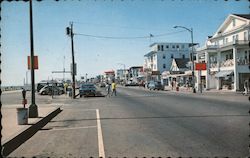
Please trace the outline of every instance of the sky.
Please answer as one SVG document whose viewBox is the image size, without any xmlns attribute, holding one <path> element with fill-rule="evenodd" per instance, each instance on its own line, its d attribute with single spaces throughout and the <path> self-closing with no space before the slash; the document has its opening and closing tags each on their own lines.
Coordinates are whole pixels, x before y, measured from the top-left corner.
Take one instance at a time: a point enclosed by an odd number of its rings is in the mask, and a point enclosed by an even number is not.
<svg viewBox="0 0 250 158">
<path fill-rule="evenodd" d="M 52 71 L 62 71 L 65 64 L 66 71 L 70 71 L 70 64 L 72 60 L 71 51 L 71 43 L 70 38 L 66 34 L 66 27 L 68 27 L 70 22 L 73 22 L 74 38 L 75 60 L 77 64 L 77 73 L 76 80 L 87 73 L 89 77 L 94 77 L 109 70 L 123 69 L 123 64 L 128 68 L 132 66 L 142 66 L 144 61 L 144 55 L 150 51 L 149 45 L 156 42 L 191 42 L 190 33 L 181 29 L 174 29 L 173 26 L 178 25 L 194 29 L 194 42 L 203 45 L 207 37 L 214 34 L 229 14 L 249 14 L 249 4 L 248 0 L 242 0 L 238 1 L 232 0 L 227 1 L 221 0 L 115 0 L 109 0 L 59 1 L 45 0 L 41 2 L 33 1 L 34 52 L 38 57 L 39 69 L 35 71 L 35 82 L 55 78 L 62 78 L 64 74 L 52 74 Z M 1 15 L 2 19 L 1 24 L 1 44 L 2 62 L 1 66 L 2 72 L 1 76 L 2 86 L 23 85 L 27 72 L 28 76 L 28 81 L 30 84 L 30 72 L 27 67 L 27 57 L 30 53 L 29 2 L 16 1 L 10 2 L 5 1 L 0 5 L 2 6 Z M 89 37 L 78 34 L 85 34 L 97 36 L 120 37 L 143 37 L 153 35 L 168 34 L 160 37 L 129 39 L 108 39 Z M 65 78 L 71 79 L 71 74 L 65 74 Z"/>
</svg>

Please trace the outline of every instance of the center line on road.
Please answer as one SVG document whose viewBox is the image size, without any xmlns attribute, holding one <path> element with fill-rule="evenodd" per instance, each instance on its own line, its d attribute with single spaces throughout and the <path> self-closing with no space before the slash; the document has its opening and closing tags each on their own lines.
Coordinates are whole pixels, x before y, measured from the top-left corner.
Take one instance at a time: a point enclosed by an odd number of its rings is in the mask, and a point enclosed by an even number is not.
<svg viewBox="0 0 250 158">
<path fill-rule="evenodd" d="M 105 158 L 105 154 L 104 149 L 103 139 L 101 125 L 100 118 L 99 109 L 96 109 L 97 124 L 98 136 L 98 141 L 99 153 L 99 157 Z"/>
</svg>

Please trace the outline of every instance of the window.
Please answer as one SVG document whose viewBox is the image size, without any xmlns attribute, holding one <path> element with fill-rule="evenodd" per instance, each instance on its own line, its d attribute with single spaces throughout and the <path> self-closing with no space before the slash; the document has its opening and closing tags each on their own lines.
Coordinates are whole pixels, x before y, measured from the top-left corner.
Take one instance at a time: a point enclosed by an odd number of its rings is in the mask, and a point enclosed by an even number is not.
<svg viewBox="0 0 250 158">
<path fill-rule="evenodd" d="M 225 43 L 228 43 L 228 38 L 225 38 Z"/>
<path fill-rule="evenodd" d="M 163 51 L 164 47 L 163 49 L 163 45 L 161 45 L 161 51 Z"/>
<path fill-rule="evenodd" d="M 179 48 L 179 45 L 176 45 L 176 48 Z"/>
<path fill-rule="evenodd" d="M 235 42 L 235 35 L 232 36 L 232 41 Z"/>
<path fill-rule="evenodd" d="M 169 47 L 169 45 L 166 45 L 167 50 Z"/>
<path fill-rule="evenodd" d="M 154 69 L 156 69 L 156 65 L 154 63 Z"/>
<path fill-rule="evenodd" d="M 163 55 L 163 59 L 165 59 L 166 58 L 164 53 Z"/>
<path fill-rule="evenodd" d="M 186 47 L 183 45 L 180 47 L 183 49 Z"/>
<path fill-rule="evenodd" d="M 236 20 L 234 18 L 232 21 L 233 27 L 237 26 L 236 25 Z"/>
<path fill-rule="evenodd" d="M 235 39 L 237 42 L 238 38 L 238 34 L 237 33 Z"/>
<path fill-rule="evenodd" d="M 185 59 L 185 55 L 183 53 L 182 58 Z"/>
<path fill-rule="evenodd" d="M 248 54 L 247 53 L 249 52 L 245 51 L 245 59 L 247 59 Z"/>
<path fill-rule="evenodd" d="M 172 59 L 174 57 L 172 53 L 171 56 Z"/>
<path fill-rule="evenodd" d="M 228 55 L 226 55 L 226 60 L 228 60 Z"/>
<path fill-rule="evenodd" d="M 157 45 L 157 50 L 160 51 L 160 45 Z"/>
<path fill-rule="evenodd" d="M 166 64 L 163 64 L 163 68 L 165 69 L 166 68 Z"/>
<path fill-rule="evenodd" d="M 229 59 L 233 59 L 233 54 L 230 54 L 229 57 Z"/>
<path fill-rule="evenodd" d="M 175 45 L 172 45 L 172 48 L 175 49 Z"/>
<path fill-rule="evenodd" d="M 246 42 L 247 38 L 247 32 L 244 32 L 244 39 Z"/>
</svg>

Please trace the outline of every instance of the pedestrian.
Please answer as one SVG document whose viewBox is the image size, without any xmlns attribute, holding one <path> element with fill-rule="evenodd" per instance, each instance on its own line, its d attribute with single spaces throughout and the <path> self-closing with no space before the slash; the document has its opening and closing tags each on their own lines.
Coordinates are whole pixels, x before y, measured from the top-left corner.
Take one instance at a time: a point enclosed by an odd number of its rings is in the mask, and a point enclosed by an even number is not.
<svg viewBox="0 0 250 158">
<path fill-rule="evenodd" d="M 173 80 L 172 82 L 171 80 L 171 85 L 173 91 L 174 84 Z"/>
<path fill-rule="evenodd" d="M 243 91 L 244 95 L 247 95 L 249 90 L 249 85 L 248 80 L 245 80 L 244 83 L 244 93 Z"/>
<path fill-rule="evenodd" d="M 106 85 L 106 89 L 107 93 L 106 96 L 110 97 L 110 88 L 111 90 L 110 85 L 107 81 Z"/>
<path fill-rule="evenodd" d="M 111 96 L 113 96 L 113 93 L 116 97 L 116 85 L 115 81 L 113 81 L 112 86 L 112 92 Z"/>
</svg>

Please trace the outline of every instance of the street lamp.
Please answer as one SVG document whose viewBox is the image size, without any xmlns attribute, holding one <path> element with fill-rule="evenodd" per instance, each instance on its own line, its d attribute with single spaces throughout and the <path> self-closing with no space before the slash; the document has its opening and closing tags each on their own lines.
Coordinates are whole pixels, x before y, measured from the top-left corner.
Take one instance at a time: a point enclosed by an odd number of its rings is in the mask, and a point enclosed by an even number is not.
<svg viewBox="0 0 250 158">
<path fill-rule="evenodd" d="M 32 8 L 32 0 L 30 0 L 29 3 L 30 20 L 30 46 L 31 54 L 30 52 L 31 66 L 31 91 L 32 89 L 31 94 L 31 105 L 29 107 L 29 118 L 37 118 L 38 116 L 38 108 L 35 102 L 35 79 L 34 62 L 34 50 L 33 33 L 33 25 Z"/>
<path fill-rule="evenodd" d="M 192 63 L 192 85 L 193 93 L 196 93 L 195 87 L 194 84 L 195 86 L 194 73 L 194 63 L 193 54 L 194 56 L 193 45 L 194 45 L 193 42 L 193 30 L 191 27 L 190 29 L 183 26 L 174 26 L 174 28 L 182 28 L 190 32 L 191 33 L 191 37 L 192 51 L 190 54 L 191 54 L 190 57 L 190 59 Z"/>
</svg>

